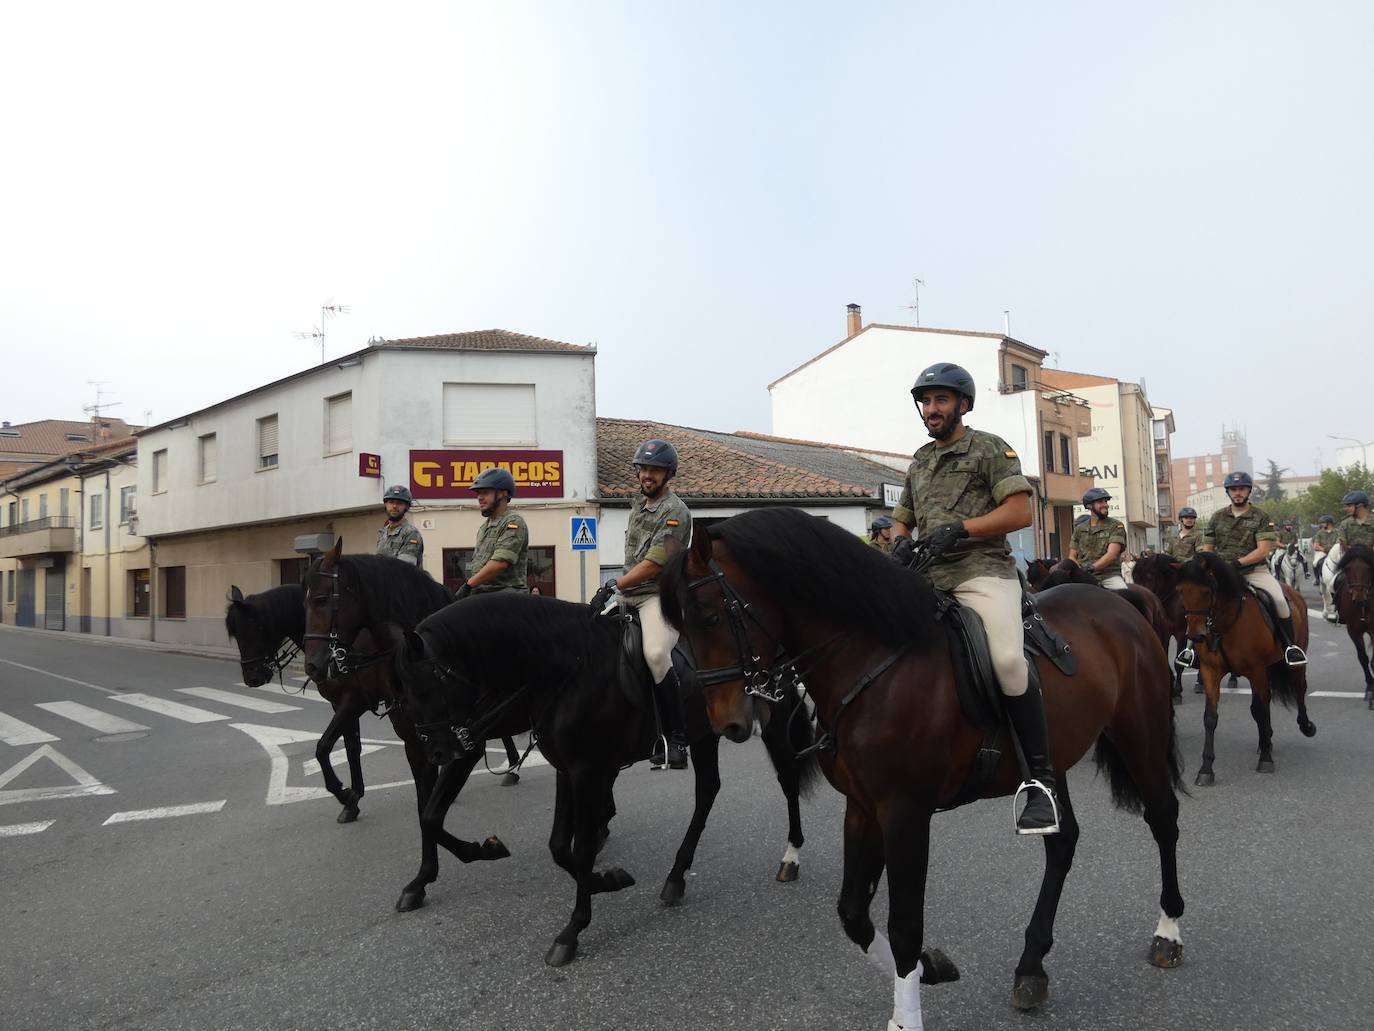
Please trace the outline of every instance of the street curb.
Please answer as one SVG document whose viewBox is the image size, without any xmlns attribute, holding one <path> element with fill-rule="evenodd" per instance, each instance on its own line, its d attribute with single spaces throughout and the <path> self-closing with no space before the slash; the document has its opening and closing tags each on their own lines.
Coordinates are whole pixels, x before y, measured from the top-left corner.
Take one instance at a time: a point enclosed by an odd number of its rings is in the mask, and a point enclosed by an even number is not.
<svg viewBox="0 0 1374 1031">
<path fill-rule="evenodd" d="M 218 648 L 206 646 L 145 641 L 134 639 L 67 631 L 57 631 L 0 624 L 0 630 L 9 633 L 97 645 L 104 645 L 151 651 L 238 662 L 239 654 L 236 648 Z"/>
</svg>

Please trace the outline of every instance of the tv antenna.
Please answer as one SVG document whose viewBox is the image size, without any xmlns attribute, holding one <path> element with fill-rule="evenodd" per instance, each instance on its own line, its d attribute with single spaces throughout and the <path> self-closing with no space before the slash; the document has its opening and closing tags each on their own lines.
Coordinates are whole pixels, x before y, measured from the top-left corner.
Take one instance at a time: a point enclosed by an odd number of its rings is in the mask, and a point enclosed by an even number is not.
<svg viewBox="0 0 1374 1031">
<path fill-rule="evenodd" d="M 83 406 L 82 410 L 90 416 L 93 423 L 98 423 L 102 419 L 104 410 L 119 405 L 123 402 L 113 401 L 103 401 L 105 393 L 103 389 L 110 381 L 87 381 L 89 385 L 94 386 L 96 390 L 96 401 L 92 404 Z"/>
<path fill-rule="evenodd" d="M 918 278 L 913 278 L 913 284 L 915 295 L 915 303 L 911 305 L 904 305 L 903 308 L 914 312 L 915 325 L 920 327 L 920 315 L 919 294 L 920 288 L 926 285 L 922 279 Z"/>
<path fill-rule="evenodd" d="M 325 325 L 328 319 L 337 315 L 349 313 L 350 309 L 347 305 L 337 304 L 328 301 L 321 305 L 321 318 L 320 323 L 312 328 L 312 332 L 297 332 L 293 334 L 297 339 L 306 340 L 318 339 L 321 350 L 321 364 L 325 364 Z"/>
</svg>

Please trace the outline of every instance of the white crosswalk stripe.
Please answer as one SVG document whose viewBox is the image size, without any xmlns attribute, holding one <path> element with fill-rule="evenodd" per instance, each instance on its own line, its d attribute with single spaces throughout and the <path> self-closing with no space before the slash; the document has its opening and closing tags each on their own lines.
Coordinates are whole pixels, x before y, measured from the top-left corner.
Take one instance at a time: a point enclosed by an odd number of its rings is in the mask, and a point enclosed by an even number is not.
<svg viewBox="0 0 1374 1031">
<path fill-rule="evenodd" d="M 172 818 L 191 815 L 217 813 L 226 805 L 226 799 L 213 802 L 161 807 L 150 809 L 119 812 L 113 814 L 105 820 L 102 826 L 139 821 Z"/>
<path fill-rule="evenodd" d="M 303 692 L 288 688 L 285 692 L 278 690 L 277 694 L 294 701 L 322 702 L 329 705 L 328 700 L 323 698 L 311 684 L 305 684 Z M 265 690 L 260 688 L 249 688 L 244 682 L 235 682 L 235 686 L 251 690 Z"/>
<path fill-rule="evenodd" d="M 9 745 L 18 746 L 47 743 L 60 740 L 59 738 L 0 711 L 0 740 Z"/>
<path fill-rule="evenodd" d="M 127 733 L 145 731 L 149 729 L 145 726 L 73 701 L 50 702 L 37 703 L 36 707 L 72 721 L 105 734 Z"/>
<path fill-rule="evenodd" d="M 0 837 L 9 837 L 22 836 L 40 833 L 52 826 L 56 822 L 53 820 L 42 821 L 18 824 L 0 825 Z"/>
<path fill-rule="evenodd" d="M 230 718 L 226 715 L 141 693 L 124 693 L 110 696 L 114 699 L 162 715 L 188 723 L 198 724 L 226 720 Z"/>
<path fill-rule="evenodd" d="M 262 698 L 242 695 L 225 690 L 207 687 L 190 687 L 177 690 L 181 693 L 262 713 L 277 714 L 301 710 L 299 706 L 289 705 Z"/>
</svg>

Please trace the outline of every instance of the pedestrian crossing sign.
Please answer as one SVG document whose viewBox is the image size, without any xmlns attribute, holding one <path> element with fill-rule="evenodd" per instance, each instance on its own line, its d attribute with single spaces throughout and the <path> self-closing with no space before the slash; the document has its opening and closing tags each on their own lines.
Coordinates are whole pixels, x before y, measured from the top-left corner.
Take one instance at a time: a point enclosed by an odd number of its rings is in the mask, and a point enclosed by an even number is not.
<svg viewBox="0 0 1374 1031">
<path fill-rule="evenodd" d="M 570 517 L 571 542 L 572 551 L 589 551 L 597 549 L 597 519 L 593 517 Z"/>
</svg>

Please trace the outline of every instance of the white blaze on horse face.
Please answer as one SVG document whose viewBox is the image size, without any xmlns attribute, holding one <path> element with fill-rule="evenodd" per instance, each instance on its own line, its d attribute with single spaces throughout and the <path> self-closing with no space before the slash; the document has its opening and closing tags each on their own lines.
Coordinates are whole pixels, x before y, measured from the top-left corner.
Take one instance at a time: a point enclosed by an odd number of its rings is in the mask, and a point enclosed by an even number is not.
<svg viewBox="0 0 1374 1031">
<path fill-rule="evenodd" d="M 789 842 L 785 851 L 782 861 L 785 864 L 789 863 L 799 865 L 800 859 L 800 851 L 798 847 Z"/>
<path fill-rule="evenodd" d="M 1161 911 L 1159 922 L 1155 933 L 1157 937 L 1182 944 L 1181 931 L 1177 920 L 1169 917 Z"/>
</svg>

